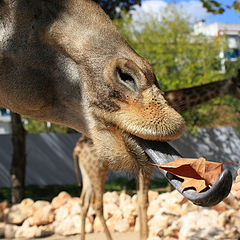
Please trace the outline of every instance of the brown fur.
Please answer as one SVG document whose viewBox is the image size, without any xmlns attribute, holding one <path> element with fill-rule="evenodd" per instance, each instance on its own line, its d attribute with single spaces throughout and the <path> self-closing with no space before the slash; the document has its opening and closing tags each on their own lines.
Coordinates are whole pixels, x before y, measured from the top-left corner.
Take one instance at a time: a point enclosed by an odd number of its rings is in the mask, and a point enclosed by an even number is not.
<svg viewBox="0 0 240 240">
<path fill-rule="evenodd" d="M 91 202 L 94 210 L 101 221 L 103 225 L 104 229 L 106 235 L 108 240 L 112 240 L 111 235 L 106 225 L 103 215 L 103 197 L 105 181 L 108 173 L 108 168 L 106 162 L 100 160 L 94 148 L 93 142 L 89 138 L 85 137 L 81 137 L 76 144 L 73 152 L 73 156 L 75 165 L 75 170 L 77 171 L 77 175 L 79 186 L 81 182 L 80 179 L 79 170 L 79 166 L 81 170 L 83 183 L 81 195 L 80 199 L 81 211 L 81 240 L 85 240 L 85 223 L 88 210 Z"/>
<path fill-rule="evenodd" d="M 147 61 L 135 53 L 120 34 L 107 16 L 98 5 L 88 0 L 52 0 L 48 1 L 20 0 L 8 0 L 5 6 L 0 8 L 1 23 L 0 28 L 1 34 L 0 49 L 0 105 L 24 115 L 65 125 L 84 133 L 92 139 L 100 156 L 108 160 L 110 164 L 118 168 L 138 169 L 145 165 L 147 172 L 148 160 L 135 140 L 135 136 L 153 140 L 172 140 L 180 136 L 184 129 L 184 122 L 181 116 L 167 104 L 158 85 L 152 69 Z M 7 17 L 3 15 L 7 7 L 9 13 Z M 145 164 L 138 164 L 140 156 Z"/>
<path fill-rule="evenodd" d="M 81 209 L 82 207 L 81 216 L 81 240 L 85 240 L 85 223 L 88 210 L 91 202 L 93 207 L 103 226 L 106 237 L 108 240 L 112 240 L 112 238 L 103 215 L 103 198 L 104 188 L 105 182 L 109 168 L 107 162 L 100 158 L 96 151 L 92 141 L 88 137 L 83 136 L 77 142 L 73 152 L 73 156 L 78 184 L 81 185 L 80 175 L 79 168 L 81 169 L 82 177 L 83 185 L 82 183 L 81 202 Z M 147 174 L 141 170 L 139 170 L 138 175 L 138 205 L 139 209 L 140 231 L 140 239 L 147 239 L 148 235 L 147 217 L 148 199 L 148 187 L 150 178 L 150 174 Z"/>
<path fill-rule="evenodd" d="M 173 140 L 181 135 L 184 130 L 184 120 L 176 111 L 167 104 L 159 87 L 152 69 L 147 60 L 139 56 L 128 44 L 118 31 L 109 18 L 98 5 L 89 0 L 6 0 L 0 4 L 0 105 L 20 114 L 68 126 L 84 134 L 92 139 L 99 161 L 107 162 L 108 166 L 115 169 L 127 169 L 136 173 L 142 172 L 147 175 L 151 171 L 152 166 L 137 141 L 136 137 L 153 140 Z"/>
<path fill-rule="evenodd" d="M 214 82 L 193 87 L 174 90 L 165 92 L 165 97 L 169 104 L 175 108 L 179 112 L 187 110 L 199 104 L 204 103 L 216 97 L 226 95 L 230 95 L 235 98 L 240 100 L 240 70 L 237 75 L 231 78 L 225 80 L 219 81 Z"/>
</svg>

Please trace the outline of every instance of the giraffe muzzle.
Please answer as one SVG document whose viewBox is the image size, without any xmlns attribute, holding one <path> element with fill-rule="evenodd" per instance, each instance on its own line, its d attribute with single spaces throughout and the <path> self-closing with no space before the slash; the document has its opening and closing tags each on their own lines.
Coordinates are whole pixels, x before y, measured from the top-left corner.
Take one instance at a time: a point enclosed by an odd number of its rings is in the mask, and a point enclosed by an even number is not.
<svg viewBox="0 0 240 240">
<path fill-rule="evenodd" d="M 192 189 L 180 189 L 180 185 L 182 184 L 182 180 L 176 176 L 164 170 L 160 169 L 159 170 L 162 174 L 182 195 L 195 204 L 200 206 L 207 207 L 213 206 L 217 204 L 227 197 L 230 192 L 232 184 L 232 175 L 229 170 L 225 169 L 223 171 L 214 185 L 205 189 L 205 190 L 199 193 Z M 178 158 L 182 158 L 181 154 L 178 153 L 171 145 L 166 142 L 152 141 L 144 140 L 139 138 L 138 141 L 142 148 L 152 161 L 157 164 L 164 164 L 174 160 Z"/>
</svg>

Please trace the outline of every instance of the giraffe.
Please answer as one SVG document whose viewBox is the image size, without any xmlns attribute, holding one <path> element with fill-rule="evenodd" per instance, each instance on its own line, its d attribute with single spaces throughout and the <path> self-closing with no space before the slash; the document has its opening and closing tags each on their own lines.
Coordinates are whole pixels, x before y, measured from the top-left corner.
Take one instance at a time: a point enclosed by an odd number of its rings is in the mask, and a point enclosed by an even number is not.
<svg viewBox="0 0 240 240">
<path fill-rule="evenodd" d="M 73 151 L 73 156 L 77 180 L 80 187 L 81 183 L 79 168 L 80 168 L 82 176 L 82 190 L 80 198 L 81 214 L 81 240 L 85 240 L 85 224 L 88 210 L 91 202 L 94 210 L 99 218 L 103 227 L 107 240 L 112 240 L 111 234 L 106 224 L 103 214 L 103 197 L 105 181 L 108 173 L 109 168 L 107 162 L 101 161 L 100 160 L 93 143 L 91 139 L 86 137 L 87 136 L 82 136 L 77 142 Z M 143 206 L 143 203 L 147 202 L 147 195 L 150 176 L 145 175 L 145 179 L 139 172 L 138 193 L 139 211 L 140 217 L 142 221 L 140 221 L 140 232 L 141 230 L 140 236 L 148 236 L 148 228 L 146 224 L 147 219 L 144 217 L 147 210 L 147 205 Z M 143 210 L 140 208 L 143 207 Z"/>
<path fill-rule="evenodd" d="M 0 106 L 7 108 L 16 113 L 38 119 L 67 126 L 84 134 L 92 140 L 100 161 L 106 161 L 109 168 L 114 170 L 125 169 L 145 178 L 154 169 L 153 162 L 159 162 L 159 158 L 168 160 L 177 155 L 165 142 L 175 140 L 183 134 L 185 127 L 185 122 L 181 115 L 167 103 L 151 66 L 147 60 L 136 53 L 119 32 L 110 19 L 104 12 L 99 5 L 90 0 L 0 0 Z M 178 180 L 172 182 L 179 191 L 190 200 L 201 206 L 211 205 L 223 200 L 230 191 L 231 175 L 225 170 L 213 188 L 207 189 L 202 195 L 196 192 L 184 191 L 179 190 Z M 141 235 L 141 239 L 147 240 L 147 236 Z M 165 174 L 166 179 L 171 177 Z"/>
<path fill-rule="evenodd" d="M 108 240 L 112 240 L 112 238 L 103 216 L 103 197 L 105 181 L 108 173 L 108 169 L 107 162 L 103 161 L 100 161 L 93 144 L 92 140 L 83 135 L 77 142 L 73 152 L 73 156 L 78 184 L 81 185 L 79 170 L 80 166 L 83 181 L 82 190 L 80 198 L 81 212 L 81 240 L 85 240 L 85 223 L 90 203 L 91 201 L 93 207 L 103 226 L 106 236 Z M 78 164 L 78 160 L 80 164 Z"/>
<path fill-rule="evenodd" d="M 73 152 L 73 156 L 77 180 L 79 185 L 81 184 L 79 168 L 80 168 L 82 173 L 83 187 L 81 195 L 81 206 L 83 210 L 82 215 L 81 236 L 81 240 L 85 240 L 85 220 L 92 195 L 98 196 L 94 199 L 95 202 L 93 206 L 97 205 L 100 211 L 96 211 L 104 228 L 104 231 L 108 240 L 112 239 L 103 216 L 103 200 L 104 186 L 108 170 L 107 164 L 104 165 L 98 158 L 97 153 L 93 150 L 94 146 L 91 140 L 83 135 L 77 142 Z M 197 105 L 208 101 L 213 98 L 223 95 L 230 95 L 240 100 L 240 70 L 237 75 L 226 80 L 218 81 L 193 87 L 168 91 L 164 93 L 165 97 L 168 101 L 170 105 L 174 107 L 179 112 L 187 110 Z M 138 179 L 138 191 L 140 222 L 140 235 L 147 235 L 148 233 L 147 221 L 146 220 L 148 204 L 148 192 L 150 179 L 150 175 L 143 177 L 139 174 Z M 142 203 L 142 209 L 140 206 Z"/>
<path fill-rule="evenodd" d="M 230 95 L 236 99 L 240 99 L 240 71 L 239 69 L 236 76 L 223 80 L 209 83 L 198 86 L 193 87 L 174 90 L 169 91 L 165 92 L 165 97 L 171 106 L 173 106 L 178 112 L 182 112 L 191 108 L 199 104 L 204 103 L 216 97 L 226 95 Z"/>
</svg>

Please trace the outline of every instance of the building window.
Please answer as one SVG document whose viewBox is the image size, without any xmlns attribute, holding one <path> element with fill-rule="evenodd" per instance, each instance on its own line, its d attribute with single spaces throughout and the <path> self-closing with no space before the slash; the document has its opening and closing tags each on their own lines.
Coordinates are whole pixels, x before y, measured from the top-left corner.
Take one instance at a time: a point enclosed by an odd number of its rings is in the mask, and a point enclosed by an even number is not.
<svg viewBox="0 0 240 240">
<path fill-rule="evenodd" d="M 236 49 L 227 50 L 229 51 L 225 52 L 224 57 L 225 55 L 225 58 L 232 60 L 233 60 L 239 57 L 239 49 L 235 48 Z"/>
<path fill-rule="evenodd" d="M 10 110 L 6 109 L 7 108 L 0 107 L 0 112 L 1 116 L 10 116 Z"/>
</svg>

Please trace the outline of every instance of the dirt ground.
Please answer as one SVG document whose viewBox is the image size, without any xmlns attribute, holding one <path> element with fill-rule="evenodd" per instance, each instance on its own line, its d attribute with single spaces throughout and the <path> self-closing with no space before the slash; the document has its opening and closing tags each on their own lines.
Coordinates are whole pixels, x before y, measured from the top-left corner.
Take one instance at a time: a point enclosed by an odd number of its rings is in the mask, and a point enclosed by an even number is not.
<svg viewBox="0 0 240 240">
<path fill-rule="evenodd" d="M 123 233 L 112 233 L 112 236 L 114 240 L 138 240 L 139 238 L 139 233 L 137 232 L 127 232 Z M 41 238 L 41 240 L 76 240 L 80 240 L 80 235 L 71 236 L 67 237 L 58 235 L 52 235 L 52 236 L 45 238 Z M 101 232 L 102 233 L 94 233 L 86 234 L 86 240 L 106 240 L 105 234 Z"/>
</svg>

